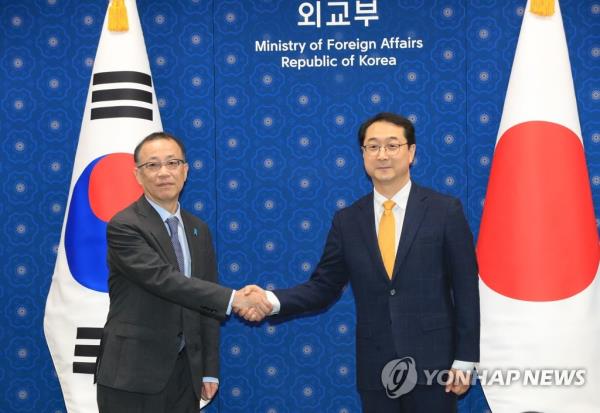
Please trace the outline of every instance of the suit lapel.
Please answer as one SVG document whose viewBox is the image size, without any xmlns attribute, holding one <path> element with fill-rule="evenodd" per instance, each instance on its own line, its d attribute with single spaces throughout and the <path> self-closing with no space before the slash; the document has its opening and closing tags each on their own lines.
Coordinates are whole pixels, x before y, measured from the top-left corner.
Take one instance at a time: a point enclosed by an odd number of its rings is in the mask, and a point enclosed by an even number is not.
<svg viewBox="0 0 600 413">
<path fill-rule="evenodd" d="M 364 238 L 367 249 L 379 277 L 389 283 L 390 281 L 384 266 L 383 261 L 379 247 L 375 225 L 373 192 L 359 201 L 358 206 L 360 210 L 360 215 L 357 221 Z"/>
<path fill-rule="evenodd" d="M 198 253 L 199 249 L 200 235 L 199 228 L 195 227 L 187 212 L 182 210 L 181 213 L 182 218 L 185 229 L 186 237 L 189 249 L 190 256 L 191 262 L 191 276 L 194 276 L 194 274 L 200 274 L 196 267 L 199 258 Z"/>
<path fill-rule="evenodd" d="M 137 213 L 145 217 L 143 221 L 146 228 L 156 240 L 166 257 L 168 262 L 177 268 L 178 266 L 177 259 L 166 227 L 160 216 L 153 207 L 149 204 L 144 195 L 143 194 L 137 202 Z"/>
<path fill-rule="evenodd" d="M 395 261 L 393 275 L 393 280 L 395 280 L 398 272 L 411 246 L 423 219 L 427 208 L 426 200 L 427 196 L 422 193 L 417 185 L 416 186 L 413 181 L 408 199 L 402 229 L 401 237 L 400 239 Z"/>
</svg>

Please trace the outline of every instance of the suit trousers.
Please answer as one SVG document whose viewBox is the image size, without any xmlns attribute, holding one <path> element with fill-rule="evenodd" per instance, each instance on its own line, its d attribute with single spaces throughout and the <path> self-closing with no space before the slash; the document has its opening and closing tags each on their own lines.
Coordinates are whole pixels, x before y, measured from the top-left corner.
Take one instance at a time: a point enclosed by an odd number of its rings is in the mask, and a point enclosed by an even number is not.
<svg viewBox="0 0 600 413">
<path fill-rule="evenodd" d="M 97 398 L 99 413 L 197 413 L 199 409 L 199 402 L 194 392 L 186 349 L 184 348 L 179 355 L 172 373 L 165 387 L 161 392 L 154 394 L 145 394 L 120 390 L 97 384 Z"/>
<path fill-rule="evenodd" d="M 445 387 L 438 384 L 428 385 L 420 385 L 418 383 L 412 391 L 395 399 L 389 398 L 384 390 L 361 391 L 360 395 L 362 403 L 362 409 L 363 413 L 456 413 L 457 409 L 457 396 L 453 393 L 445 393 Z"/>
</svg>

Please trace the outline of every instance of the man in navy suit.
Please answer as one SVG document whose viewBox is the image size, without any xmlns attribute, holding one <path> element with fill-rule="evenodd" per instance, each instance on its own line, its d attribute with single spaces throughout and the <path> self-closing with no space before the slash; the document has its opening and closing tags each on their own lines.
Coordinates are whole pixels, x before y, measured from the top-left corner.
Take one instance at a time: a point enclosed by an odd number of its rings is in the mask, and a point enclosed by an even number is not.
<svg viewBox="0 0 600 413">
<path fill-rule="evenodd" d="M 344 286 L 350 281 L 355 300 L 357 320 L 356 337 L 357 383 L 364 412 L 442 413 L 456 411 L 456 396 L 468 390 L 468 380 L 457 380 L 460 372 L 470 373 L 479 358 L 479 310 L 478 273 L 472 236 L 459 200 L 416 185 L 410 178 L 410 167 L 416 151 L 414 127 L 408 119 L 392 113 L 381 113 L 363 123 L 358 135 L 366 172 L 373 182 L 374 190 L 350 206 L 336 213 L 318 266 L 308 281 L 292 288 L 266 292 L 277 314 L 287 316 L 322 310 L 339 298 Z M 418 382 L 413 390 L 397 398 L 389 398 L 382 384 L 382 370 L 389 361 L 410 356 L 414 361 L 418 375 Z M 440 386 L 437 378 L 428 386 L 424 370 L 451 370 Z"/>
</svg>

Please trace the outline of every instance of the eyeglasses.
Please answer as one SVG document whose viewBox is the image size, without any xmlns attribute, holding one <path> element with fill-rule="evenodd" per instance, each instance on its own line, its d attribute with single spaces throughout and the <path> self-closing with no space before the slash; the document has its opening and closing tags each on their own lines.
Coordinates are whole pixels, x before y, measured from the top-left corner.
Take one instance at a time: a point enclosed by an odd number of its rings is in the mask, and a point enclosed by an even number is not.
<svg viewBox="0 0 600 413">
<path fill-rule="evenodd" d="M 149 171 L 154 172 L 159 171 L 163 165 L 169 170 L 176 170 L 180 166 L 186 163 L 186 161 L 179 159 L 170 159 L 162 162 L 158 161 L 150 161 L 136 166 L 139 169 L 144 168 Z"/>
<path fill-rule="evenodd" d="M 403 144 L 395 143 L 390 143 L 385 145 L 373 144 L 369 144 L 361 146 L 364 152 L 369 155 L 374 156 L 378 155 L 380 150 L 383 148 L 386 153 L 390 155 L 394 155 L 398 153 L 401 147 L 405 145 L 410 145 L 407 143 L 401 143 Z"/>
</svg>

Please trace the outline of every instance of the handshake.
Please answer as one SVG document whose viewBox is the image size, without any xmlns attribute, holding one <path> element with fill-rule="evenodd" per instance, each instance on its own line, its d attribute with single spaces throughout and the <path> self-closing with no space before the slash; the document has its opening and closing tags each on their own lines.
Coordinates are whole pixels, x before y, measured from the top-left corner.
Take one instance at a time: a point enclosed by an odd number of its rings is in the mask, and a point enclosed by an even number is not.
<svg viewBox="0 0 600 413">
<path fill-rule="evenodd" d="M 272 313 L 273 309 L 273 305 L 268 299 L 265 290 L 255 285 L 249 285 L 235 292 L 232 304 L 233 311 L 239 316 L 250 322 L 259 322 Z"/>
</svg>

